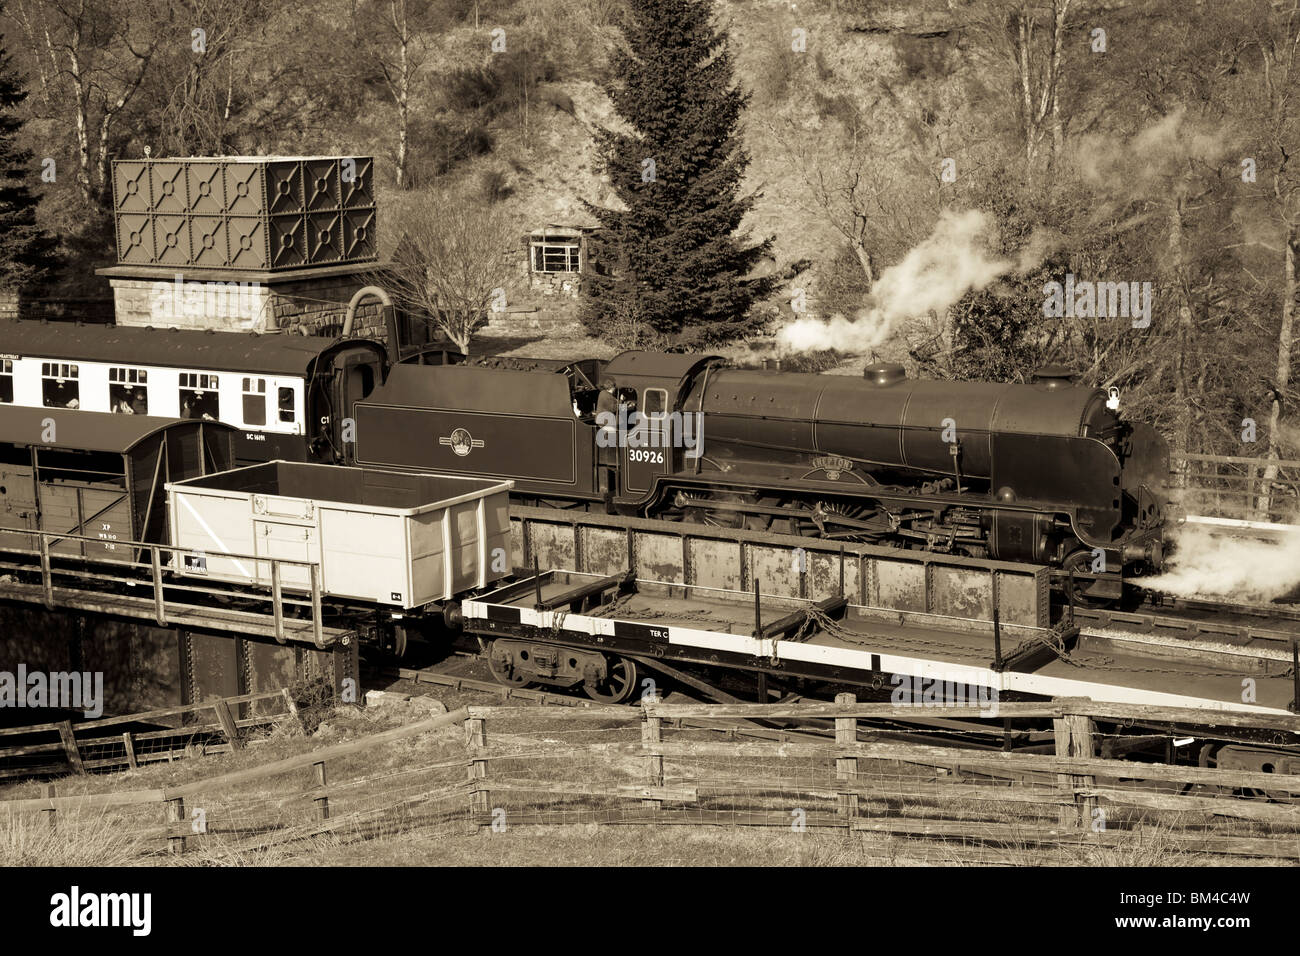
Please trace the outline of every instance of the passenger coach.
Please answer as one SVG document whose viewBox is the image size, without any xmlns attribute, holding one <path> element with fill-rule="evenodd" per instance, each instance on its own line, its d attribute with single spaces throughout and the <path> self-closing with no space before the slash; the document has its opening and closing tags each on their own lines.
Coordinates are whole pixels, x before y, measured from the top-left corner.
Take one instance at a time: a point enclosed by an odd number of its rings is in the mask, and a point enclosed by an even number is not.
<svg viewBox="0 0 1300 956">
<path fill-rule="evenodd" d="M 295 335 L 158 329 L 144 327 L 88 326 L 54 322 L 0 322 L 0 405 L 222 422 L 239 430 L 235 458 L 240 464 L 274 460 L 335 460 L 341 437 L 335 433 L 352 401 L 364 397 L 383 377 L 386 356 L 382 345 L 368 340 L 340 340 Z"/>
</svg>

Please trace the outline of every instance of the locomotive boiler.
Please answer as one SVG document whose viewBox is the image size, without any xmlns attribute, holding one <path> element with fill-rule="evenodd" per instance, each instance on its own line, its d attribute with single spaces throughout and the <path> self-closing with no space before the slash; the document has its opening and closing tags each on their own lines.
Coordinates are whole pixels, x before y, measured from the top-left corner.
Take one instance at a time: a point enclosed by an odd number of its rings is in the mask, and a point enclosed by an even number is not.
<svg viewBox="0 0 1300 956">
<path fill-rule="evenodd" d="M 620 513 L 852 540 L 1045 564 L 1078 572 L 1078 598 L 1118 599 L 1124 575 L 1155 570 L 1162 564 L 1164 512 L 1161 489 L 1169 465 L 1166 444 L 1150 426 L 1123 420 L 1098 389 L 1076 386 L 1064 370 L 1044 370 L 1029 385 L 910 380 L 896 365 L 871 365 L 861 377 L 730 368 L 718 357 L 629 351 L 606 362 L 509 360 L 438 366 L 393 366 L 386 383 L 353 406 L 358 438 L 351 452 L 358 463 L 514 478 L 517 496 L 535 504 L 605 508 Z"/>
</svg>

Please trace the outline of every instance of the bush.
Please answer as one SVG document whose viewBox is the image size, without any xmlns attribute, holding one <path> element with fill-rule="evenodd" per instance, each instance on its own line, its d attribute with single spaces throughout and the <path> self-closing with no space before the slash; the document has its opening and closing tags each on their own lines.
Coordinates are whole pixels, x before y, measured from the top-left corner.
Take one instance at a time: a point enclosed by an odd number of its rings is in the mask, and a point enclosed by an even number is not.
<svg viewBox="0 0 1300 956">
<path fill-rule="evenodd" d="M 289 696 L 296 706 L 298 719 L 305 733 L 309 736 L 315 732 L 321 722 L 333 711 L 336 701 L 333 681 L 323 675 L 311 678 L 297 680 L 288 687 Z"/>
</svg>

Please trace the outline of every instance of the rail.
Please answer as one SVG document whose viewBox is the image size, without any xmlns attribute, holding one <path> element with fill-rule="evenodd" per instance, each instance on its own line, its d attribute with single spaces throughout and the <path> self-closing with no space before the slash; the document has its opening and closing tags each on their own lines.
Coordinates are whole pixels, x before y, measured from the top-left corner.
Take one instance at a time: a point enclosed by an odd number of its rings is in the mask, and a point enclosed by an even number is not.
<svg viewBox="0 0 1300 956">
<path fill-rule="evenodd" d="M 51 610 L 57 606 L 151 618 L 161 627 L 177 624 L 196 626 L 206 617 L 257 625 L 253 618 L 266 616 L 221 606 L 221 602 L 250 601 L 258 605 L 269 604 L 270 625 L 261 629 L 281 643 L 300 639 L 300 624 L 309 624 L 311 642 L 322 649 L 333 643 L 324 626 L 320 564 L 315 562 L 223 551 L 219 557 L 250 561 L 257 568 L 269 567 L 271 583 L 210 581 L 222 587 L 205 586 L 196 582 L 203 576 L 203 553 L 165 545 L 38 530 L 0 529 L 0 573 L 10 580 L 0 580 L 0 598 L 37 599 Z M 64 542 L 91 543 L 105 549 L 102 555 L 60 553 L 57 546 Z M 306 587 L 285 585 L 285 568 L 307 569 Z M 204 596 L 205 604 L 176 601 L 178 595 Z M 310 620 L 285 613 L 285 605 L 309 612 Z M 35 543 L 35 547 L 18 547 L 11 544 L 14 537 Z M 306 600 L 286 597 L 285 591 L 304 593 Z M 149 597 L 131 594 L 149 588 Z M 188 571 L 183 571 L 187 558 L 192 560 Z"/>
</svg>

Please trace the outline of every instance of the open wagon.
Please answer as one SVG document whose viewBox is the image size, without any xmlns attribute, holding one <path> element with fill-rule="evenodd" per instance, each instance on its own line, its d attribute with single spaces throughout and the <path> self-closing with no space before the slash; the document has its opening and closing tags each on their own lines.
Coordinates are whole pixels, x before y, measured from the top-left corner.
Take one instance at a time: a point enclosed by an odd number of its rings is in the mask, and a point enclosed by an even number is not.
<svg viewBox="0 0 1300 956">
<path fill-rule="evenodd" d="M 311 591 L 311 573 L 319 573 L 319 591 L 325 597 L 377 604 L 409 611 L 451 601 L 457 595 L 480 589 L 510 574 L 509 481 L 277 461 L 168 484 L 171 543 L 180 550 L 179 573 L 228 581 L 271 585 L 271 558 L 302 563 L 282 566 L 280 587 L 287 590 Z"/>
</svg>

